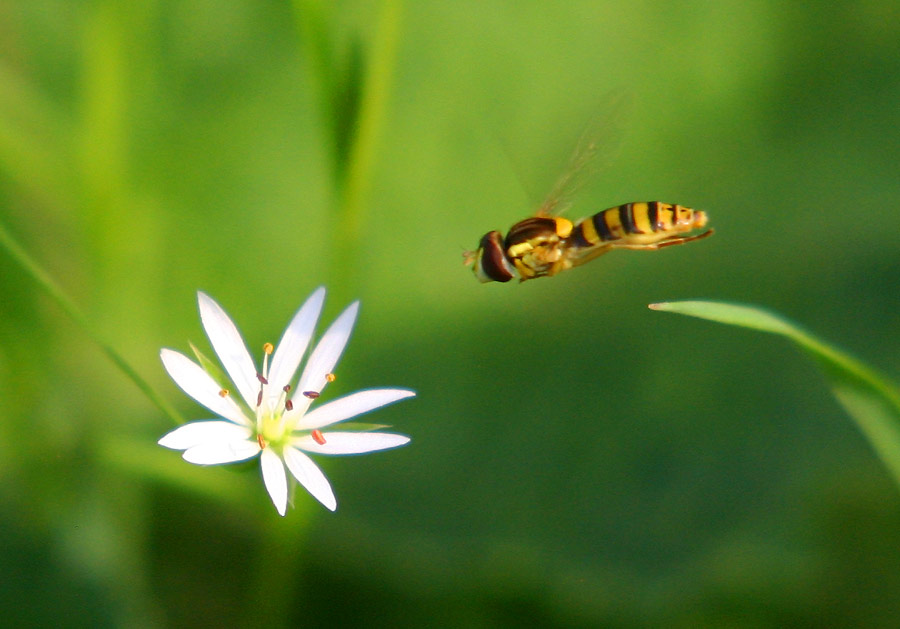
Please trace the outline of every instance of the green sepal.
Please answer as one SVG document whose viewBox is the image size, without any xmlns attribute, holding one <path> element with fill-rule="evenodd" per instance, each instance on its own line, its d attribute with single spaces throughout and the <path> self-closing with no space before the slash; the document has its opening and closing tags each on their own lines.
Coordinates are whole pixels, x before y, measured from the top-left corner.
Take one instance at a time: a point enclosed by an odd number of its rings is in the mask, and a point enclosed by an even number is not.
<svg viewBox="0 0 900 629">
<path fill-rule="evenodd" d="M 355 432 L 369 432 L 392 427 L 389 425 L 359 422 L 343 422 L 335 425 L 340 427 L 343 430 Z"/>
<path fill-rule="evenodd" d="M 203 370 L 212 377 L 215 382 L 223 389 L 231 389 L 233 386 L 227 376 L 218 364 L 208 358 L 191 342 L 189 342 L 190 347 Z"/>
</svg>

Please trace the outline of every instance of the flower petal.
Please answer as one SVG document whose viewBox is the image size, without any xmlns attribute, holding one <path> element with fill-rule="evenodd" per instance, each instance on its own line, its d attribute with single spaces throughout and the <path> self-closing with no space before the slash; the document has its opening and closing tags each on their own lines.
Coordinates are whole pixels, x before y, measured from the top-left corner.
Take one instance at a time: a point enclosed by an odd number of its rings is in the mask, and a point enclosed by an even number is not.
<svg viewBox="0 0 900 629">
<path fill-rule="evenodd" d="M 268 377 L 272 397 L 276 399 L 281 395 L 283 387 L 290 383 L 307 348 L 322 308 L 325 292 L 324 287 L 320 287 L 309 297 L 290 322 L 277 346 L 271 362 Z"/>
<path fill-rule="evenodd" d="M 321 444 L 314 440 L 312 436 L 307 435 L 293 439 L 291 445 L 304 451 L 322 454 L 337 455 L 357 454 L 393 448 L 404 445 L 410 441 L 409 437 L 399 434 L 375 432 L 326 432 L 321 435 L 325 442 Z"/>
<path fill-rule="evenodd" d="M 355 322 L 359 307 L 358 301 L 351 304 L 331 325 L 317 344 L 308 361 L 298 382 L 297 390 L 300 394 L 305 391 L 313 391 L 321 393 L 327 382 L 326 375 L 333 370 L 346 345 Z M 299 395 L 294 397 L 295 409 L 305 413 L 311 400 Z"/>
<path fill-rule="evenodd" d="M 159 353 L 166 370 L 179 387 L 192 398 L 220 416 L 243 425 L 251 424 L 235 401 L 230 396 L 222 397 L 220 394 L 222 390 L 219 384 L 205 371 L 201 367 L 179 352 L 165 348 Z"/>
<path fill-rule="evenodd" d="M 302 417 L 297 425 L 297 429 L 310 430 L 330 425 L 359 415 L 388 404 L 416 395 L 414 391 L 402 389 L 373 389 L 359 391 L 317 407 Z"/>
<path fill-rule="evenodd" d="M 262 450 L 260 462 L 264 483 L 277 511 L 281 516 L 285 515 L 287 503 L 287 481 L 285 469 L 280 458 L 269 448 Z"/>
<path fill-rule="evenodd" d="M 335 496 L 329 482 L 318 466 L 307 456 L 295 448 L 286 447 L 284 451 L 284 461 L 291 473 L 310 494 L 331 511 L 335 511 L 337 505 Z"/>
<path fill-rule="evenodd" d="M 209 442 L 237 441 L 248 440 L 252 434 L 248 428 L 225 421 L 198 421 L 185 424 L 169 432 L 158 441 L 159 445 L 176 450 L 185 450 Z"/>
<path fill-rule="evenodd" d="M 248 459 L 256 455 L 260 450 L 259 445 L 255 439 L 227 439 L 200 443 L 186 450 L 182 456 L 185 461 L 196 464 L 209 465 L 230 463 Z"/>
<path fill-rule="evenodd" d="M 212 346 L 238 390 L 250 408 L 255 408 L 259 384 L 256 376 L 257 372 L 249 353 L 240 334 L 234 324 L 222 308 L 211 298 L 203 292 L 198 292 L 198 300 L 202 323 Z"/>
</svg>

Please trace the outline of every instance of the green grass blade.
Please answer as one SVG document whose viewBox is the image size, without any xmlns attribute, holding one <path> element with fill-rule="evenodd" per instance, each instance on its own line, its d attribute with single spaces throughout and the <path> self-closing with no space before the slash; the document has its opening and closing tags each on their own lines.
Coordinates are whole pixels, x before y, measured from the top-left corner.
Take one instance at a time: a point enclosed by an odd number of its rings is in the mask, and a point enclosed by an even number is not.
<svg viewBox="0 0 900 629">
<path fill-rule="evenodd" d="M 385 123 L 394 77 L 402 14 L 402 0 L 385 0 L 380 4 L 371 39 L 364 42 L 353 37 L 343 49 L 337 45 L 333 14 L 328 3 L 321 0 L 294 0 L 293 4 L 300 38 L 328 133 L 329 145 L 334 158 L 333 173 L 336 186 L 337 201 L 332 252 L 332 294 L 339 301 L 347 301 L 359 292 L 359 272 L 364 244 L 364 229 L 367 221 L 368 197 L 378 152 L 380 134 Z"/>
<path fill-rule="evenodd" d="M 5 250 L 9 255 L 62 309 L 101 349 L 116 366 L 163 412 L 177 424 L 183 423 L 181 415 L 160 396 L 115 349 L 104 340 L 77 306 L 64 292 L 44 269 L 35 261 L 4 226 L 0 223 L 0 250 Z"/>
<path fill-rule="evenodd" d="M 19 186 L 50 207 L 65 207 L 72 202 L 73 188 L 67 166 L 72 158 L 69 144 L 70 122 L 30 85 L 27 79 L 15 72 L 9 64 L 0 59 L 0 170 Z"/>
<path fill-rule="evenodd" d="M 391 425 L 359 422 L 343 422 L 339 424 L 339 429 L 352 432 L 354 431 L 367 432 L 375 431 L 387 428 L 391 428 Z"/>
<path fill-rule="evenodd" d="M 317 103 L 327 134 L 327 141 L 333 162 L 332 166 L 335 176 L 343 173 L 345 156 L 341 152 L 338 141 L 338 127 L 340 123 L 338 119 L 335 104 L 338 100 L 339 86 L 341 77 L 329 25 L 333 20 L 333 8 L 331 4 L 320 0 L 294 0 L 293 4 L 298 33 Z"/>
<path fill-rule="evenodd" d="M 380 134 L 386 118 L 389 98 L 392 91 L 402 12 L 401 0 L 385 0 L 381 6 L 373 40 L 363 55 L 361 75 L 357 78 L 354 70 L 348 76 L 359 84 L 345 89 L 358 90 L 358 106 L 347 143 L 347 162 L 343 180 L 338 191 L 339 199 L 334 241 L 333 280 L 331 284 L 336 287 L 334 295 L 341 302 L 349 301 L 360 289 L 360 272 L 364 247 L 364 229 L 368 219 L 370 189 L 379 146 Z"/>
<path fill-rule="evenodd" d="M 676 313 L 780 335 L 794 342 L 813 357 L 822 368 L 839 403 L 854 420 L 896 480 L 900 486 L 900 390 L 876 371 L 840 350 L 820 340 L 792 322 L 779 315 L 758 307 L 718 302 L 692 301 L 652 303 L 650 309 Z"/>
</svg>

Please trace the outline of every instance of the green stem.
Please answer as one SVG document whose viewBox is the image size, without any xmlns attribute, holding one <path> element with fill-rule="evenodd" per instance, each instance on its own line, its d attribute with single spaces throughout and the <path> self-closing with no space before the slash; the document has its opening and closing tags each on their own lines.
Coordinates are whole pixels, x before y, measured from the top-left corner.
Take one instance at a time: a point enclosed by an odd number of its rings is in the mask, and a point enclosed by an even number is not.
<svg viewBox="0 0 900 629">
<path fill-rule="evenodd" d="M 340 210 L 341 233 L 352 238 L 353 243 L 358 247 L 362 233 L 363 215 L 366 208 L 365 196 L 370 188 L 374 161 L 380 130 L 383 124 L 393 78 L 401 12 L 399 0 L 385 0 L 374 41 L 371 47 L 362 96 L 350 149 L 346 180 L 343 187 Z"/>
<path fill-rule="evenodd" d="M 317 105 L 330 141 L 332 165 L 334 172 L 340 171 L 341 155 L 337 140 L 338 126 L 336 106 L 338 85 L 337 68 L 334 52 L 328 32 L 328 17 L 326 13 L 330 9 L 325 7 L 322 0 L 294 0 L 294 9 L 300 41 L 307 61 L 312 83 L 318 88 L 313 91 L 318 100 Z"/>
<path fill-rule="evenodd" d="M 249 603 L 246 608 L 244 626 L 259 626 L 263 618 L 265 626 L 271 629 L 287 628 L 297 626 L 293 618 L 296 614 L 297 607 L 294 592 L 302 588 L 299 557 L 306 555 L 306 547 L 309 542 L 309 533 L 313 498 L 304 495 L 298 497 L 298 501 L 306 501 L 308 505 L 297 505 L 287 517 L 281 518 L 268 504 L 269 511 L 262 514 L 263 521 L 259 523 L 260 537 L 250 590 L 245 600 Z M 298 492 L 303 492 L 302 487 L 298 487 Z"/>
<path fill-rule="evenodd" d="M 332 293 L 340 304 L 358 295 L 358 280 L 371 183 L 380 132 L 383 126 L 393 79 L 402 12 L 400 0 L 384 0 L 372 40 L 365 56 L 365 68 L 361 79 L 357 79 L 352 58 L 345 73 L 336 58 L 325 7 L 320 0 L 294 0 L 299 30 L 317 90 L 320 112 L 328 133 L 334 160 L 332 167 L 337 189 L 337 218 L 333 233 L 331 276 Z M 351 105 L 347 107 L 347 97 L 356 93 L 356 86 L 347 83 L 360 80 L 358 107 L 355 98 L 348 98 Z M 349 137 L 342 133 L 345 123 L 350 125 Z"/>
<path fill-rule="evenodd" d="M 15 239 L 5 226 L 0 223 L 0 246 L 8 252 L 13 259 L 63 310 L 103 351 L 109 358 L 157 407 L 177 424 L 183 423 L 183 417 L 172 407 L 127 363 L 125 359 L 94 330 L 87 318 L 41 266 L 35 261 Z"/>
</svg>

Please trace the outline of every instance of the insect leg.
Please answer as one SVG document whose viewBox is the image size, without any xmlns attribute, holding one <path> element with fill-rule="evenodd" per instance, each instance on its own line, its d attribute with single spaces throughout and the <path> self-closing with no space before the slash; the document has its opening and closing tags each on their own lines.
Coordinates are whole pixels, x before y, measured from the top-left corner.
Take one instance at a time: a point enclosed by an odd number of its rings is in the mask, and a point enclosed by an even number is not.
<svg viewBox="0 0 900 629">
<path fill-rule="evenodd" d="M 678 245 L 705 238 L 713 234 L 714 230 L 711 229 L 703 233 L 697 235 L 686 237 L 676 237 L 668 238 L 658 243 L 642 244 L 623 244 L 609 243 L 610 248 L 634 250 L 657 250 L 669 246 Z"/>
<path fill-rule="evenodd" d="M 570 262 L 573 267 L 582 265 L 602 255 L 610 250 L 610 246 L 607 242 L 594 247 L 576 250 L 576 251 L 569 254 L 566 259 Z"/>
</svg>

